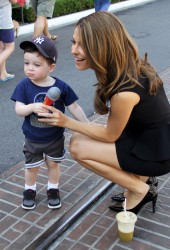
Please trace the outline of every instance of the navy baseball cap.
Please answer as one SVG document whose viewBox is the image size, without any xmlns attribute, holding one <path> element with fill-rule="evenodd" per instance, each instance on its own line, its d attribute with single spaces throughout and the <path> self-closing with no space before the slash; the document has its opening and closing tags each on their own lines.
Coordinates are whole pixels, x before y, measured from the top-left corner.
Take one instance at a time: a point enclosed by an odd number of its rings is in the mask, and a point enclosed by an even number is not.
<svg viewBox="0 0 170 250">
<path fill-rule="evenodd" d="M 34 38 L 30 41 L 24 41 L 20 43 L 20 48 L 24 50 L 25 50 L 26 47 L 31 46 L 35 46 L 38 50 L 44 57 L 49 58 L 55 63 L 56 63 L 57 59 L 57 50 L 54 42 L 49 38 L 45 36 L 39 36 Z"/>
</svg>

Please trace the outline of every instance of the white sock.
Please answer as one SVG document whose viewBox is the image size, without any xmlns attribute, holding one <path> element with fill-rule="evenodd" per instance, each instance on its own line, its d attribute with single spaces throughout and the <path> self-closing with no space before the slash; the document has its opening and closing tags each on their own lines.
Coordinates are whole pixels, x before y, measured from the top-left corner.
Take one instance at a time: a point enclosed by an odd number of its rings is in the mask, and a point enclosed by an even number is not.
<svg viewBox="0 0 170 250">
<path fill-rule="evenodd" d="M 59 183 L 53 184 L 48 181 L 48 183 L 47 190 L 52 189 L 58 189 Z"/>
<path fill-rule="evenodd" d="M 30 186 L 31 185 L 27 185 L 25 182 L 25 190 L 31 189 L 32 190 L 36 191 L 36 182 L 35 184 Z"/>
</svg>

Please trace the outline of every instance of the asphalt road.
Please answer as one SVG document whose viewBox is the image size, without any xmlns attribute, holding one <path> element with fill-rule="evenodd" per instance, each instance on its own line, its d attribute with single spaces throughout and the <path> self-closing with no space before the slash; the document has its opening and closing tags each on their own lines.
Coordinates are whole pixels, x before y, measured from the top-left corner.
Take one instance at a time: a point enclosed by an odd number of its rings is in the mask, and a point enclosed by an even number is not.
<svg viewBox="0 0 170 250">
<path fill-rule="evenodd" d="M 115 13 L 125 25 L 129 32 L 135 40 L 139 47 L 139 52 L 142 57 L 146 51 L 150 61 L 155 67 L 159 73 L 170 65 L 170 0 L 158 0 L 144 5 Z M 3 172 L 24 159 L 22 149 L 24 139 L 21 128 L 23 119 L 17 116 L 14 111 L 14 103 L 9 99 L 18 81 L 24 77 L 23 66 L 23 51 L 18 47 L 21 41 L 31 38 L 31 34 L 23 35 L 16 39 L 16 45 L 15 52 L 12 54 L 7 63 L 7 70 L 17 76 L 12 80 L 8 81 L 5 83 L 0 83 L 0 136 L 1 140 L 0 155 L 0 173 Z M 72 35 L 74 29 L 74 25 L 70 25 L 51 30 L 53 34 L 57 34 L 59 38 L 56 43 L 58 50 L 58 61 L 56 69 L 53 75 L 56 75 L 70 84 L 76 92 L 80 98 L 79 103 L 83 108 L 88 117 L 94 113 L 93 100 L 95 89 L 92 85 L 96 82 L 94 73 L 90 70 L 79 72 L 75 67 L 74 60 L 70 52 Z"/>
</svg>

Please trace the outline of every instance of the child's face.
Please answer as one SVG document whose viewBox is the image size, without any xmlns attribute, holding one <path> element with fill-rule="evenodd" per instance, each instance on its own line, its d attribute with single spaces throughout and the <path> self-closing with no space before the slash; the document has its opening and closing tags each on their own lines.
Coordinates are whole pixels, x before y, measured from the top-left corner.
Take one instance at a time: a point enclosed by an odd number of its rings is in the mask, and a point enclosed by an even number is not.
<svg viewBox="0 0 170 250">
<path fill-rule="evenodd" d="M 36 83 L 40 83 L 44 81 L 48 77 L 49 73 L 53 71 L 55 67 L 55 64 L 53 64 L 49 65 L 46 59 L 37 52 L 33 52 L 29 53 L 30 52 L 25 52 L 24 55 L 24 71 L 26 76 L 31 80 Z"/>
</svg>

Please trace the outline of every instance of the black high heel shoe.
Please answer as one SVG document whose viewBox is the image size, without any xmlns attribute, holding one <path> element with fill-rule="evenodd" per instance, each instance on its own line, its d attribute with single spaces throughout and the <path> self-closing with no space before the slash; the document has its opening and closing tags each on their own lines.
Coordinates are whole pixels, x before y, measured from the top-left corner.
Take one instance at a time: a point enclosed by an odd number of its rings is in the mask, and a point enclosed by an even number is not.
<svg viewBox="0 0 170 250">
<path fill-rule="evenodd" d="M 111 198 L 113 201 L 122 202 L 125 200 L 124 193 L 120 193 L 116 195 L 111 197 Z M 146 183 L 146 184 L 150 185 L 154 185 L 156 189 L 158 186 L 158 181 L 156 177 L 149 177 L 149 178 Z"/>
<path fill-rule="evenodd" d="M 131 209 L 130 209 L 126 211 L 130 211 L 136 214 L 137 214 L 144 205 L 149 202 L 152 202 L 152 209 L 154 214 L 156 210 L 156 204 L 158 193 L 155 187 L 156 186 L 151 185 L 148 192 L 147 193 L 140 203 L 135 207 Z M 110 209 L 114 211 L 119 212 L 124 211 L 124 209 L 122 205 L 123 204 L 117 203 L 108 207 L 110 208 Z"/>
</svg>

